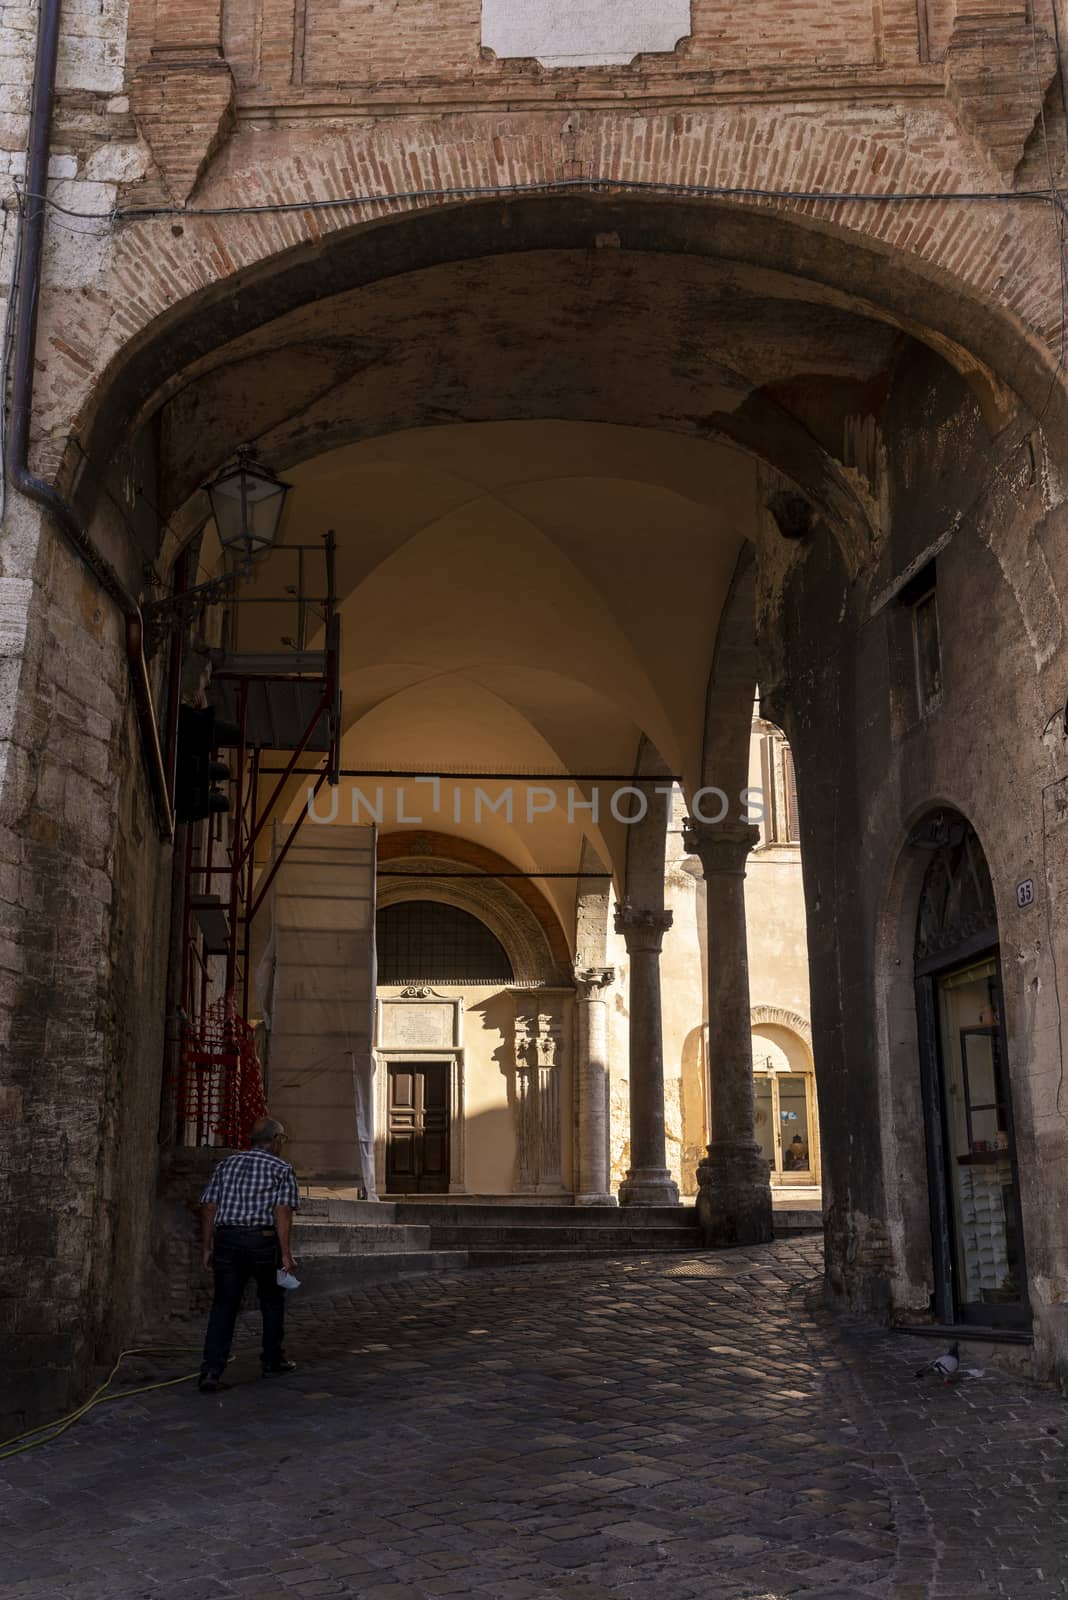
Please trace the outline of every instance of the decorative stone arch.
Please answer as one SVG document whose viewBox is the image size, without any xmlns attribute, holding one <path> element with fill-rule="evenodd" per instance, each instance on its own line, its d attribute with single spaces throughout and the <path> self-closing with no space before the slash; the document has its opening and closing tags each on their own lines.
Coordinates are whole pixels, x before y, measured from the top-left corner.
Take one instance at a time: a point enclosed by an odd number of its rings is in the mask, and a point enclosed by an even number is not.
<svg viewBox="0 0 1068 1600">
<path fill-rule="evenodd" d="M 377 897 L 378 910 L 406 902 L 429 902 L 447 905 L 473 916 L 492 932 L 507 953 L 516 983 L 532 984 L 557 982 L 558 977 L 550 948 L 537 921 L 526 907 L 502 885 L 491 880 L 464 882 L 439 876 L 452 867 L 444 860 L 434 869 L 415 858 L 398 858 L 398 864 L 413 872 L 410 880 L 393 879 L 380 885 Z M 441 975 L 425 974 L 429 979 Z"/>
<path fill-rule="evenodd" d="M 1000 890 L 1005 880 L 987 839 L 996 833 L 967 801 L 944 792 L 912 806 L 902 827 L 895 856 L 887 872 L 875 939 L 874 1002 L 883 1183 L 890 1236 L 894 1240 L 893 1299 L 895 1309 L 926 1314 L 934 1280 L 924 1106 L 919 1065 L 918 1023 L 914 969 L 916 922 L 930 856 L 909 842 L 914 830 L 925 819 L 945 810 L 966 820 L 977 832 L 991 873 L 1002 939 L 1006 929 Z"/>
<path fill-rule="evenodd" d="M 751 1006 L 751 1023 L 753 1027 L 762 1026 L 772 1026 L 783 1027 L 798 1035 L 806 1045 L 811 1056 L 812 1046 L 812 1031 L 810 1022 L 798 1013 L 779 1007 L 764 1005 Z"/>
<path fill-rule="evenodd" d="M 516 983 L 533 985 L 570 983 L 571 954 L 558 919 L 542 894 L 530 880 L 518 879 L 505 882 L 491 874 L 495 871 L 515 872 L 515 865 L 483 847 L 448 835 L 399 833 L 379 838 L 378 862 L 404 871 L 407 876 L 378 880 L 377 904 L 380 908 L 406 901 L 436 901 L 474 915 L 495 935 L 509 957 Z M 443 876 L 458 870 L 470 871 L 470 877 Z"/>
</svg>

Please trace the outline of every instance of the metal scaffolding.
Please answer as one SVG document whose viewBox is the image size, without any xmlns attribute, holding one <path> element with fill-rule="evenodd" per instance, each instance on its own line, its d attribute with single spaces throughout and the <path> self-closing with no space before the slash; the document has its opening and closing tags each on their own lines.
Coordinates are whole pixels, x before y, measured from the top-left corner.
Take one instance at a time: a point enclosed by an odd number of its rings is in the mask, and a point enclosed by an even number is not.
<svg viewBox="0 0 1068 1600">
<path fill-rule="evenodd" d="M 340 619 L 336 610 L 335 541 L 331 531 L 319 545 L 280 546 L 271 554 L 272 563 L 295 556 L 297 580 L 280 595 L 235 596 L 228 632 L 232 647 L 215 652 L 207 697 L 221 725 L 232 725 L 217 756 L 230 767 L 230 814 L 188 827 L 184 878 L 182 1008 L 188 1027 L 205 1018 L 219 990 L 219 969 L 212 959 L 225 958 L 221 987 L 225 1003 L 244 1024 L 249 1021 L 252 976 L 252 933 L 254 921 L 308 813 L 302 805 L 271 860 L 257 868 L 257 849 L 291 780 L 309 770 L 299 764 L 308 754 L 321 754 L 311 792 L 313 800 L 325 783 L 338 784 L 341 705 L 340 660 Z M 282 651 L 240 650 L 240 619 L 245 607 L 263 604 L 290 607 L 295 611 L 296 624 Z M 309 597 L 305 583 L 312 554 L 324 562 L 323 594 Z M 265 751 L 284 752 L 287 759 L 264 775 L 261 762 Z M 308 636 L 322 630 L 323 648 L 308 649 Z"/>
</svg>

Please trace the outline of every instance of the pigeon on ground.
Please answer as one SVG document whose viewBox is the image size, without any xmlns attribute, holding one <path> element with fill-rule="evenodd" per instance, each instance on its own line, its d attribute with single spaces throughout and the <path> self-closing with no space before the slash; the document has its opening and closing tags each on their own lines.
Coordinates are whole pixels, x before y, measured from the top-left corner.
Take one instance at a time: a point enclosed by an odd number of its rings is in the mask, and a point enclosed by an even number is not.
<svg viewBox="0 0 1068 1600">
<path fill-rule="evenodd" d="M 952 1382 L 958 1374 L 960 1365 L 959 1354 L 959 1344 L 955 1342 L 949 1350 L 938 1356 L 922 1367 L 915 1373 L 915 1377 L 919 1379 L 931 1374 L 939 1376 L 946 1382 Z"/>
</svg>

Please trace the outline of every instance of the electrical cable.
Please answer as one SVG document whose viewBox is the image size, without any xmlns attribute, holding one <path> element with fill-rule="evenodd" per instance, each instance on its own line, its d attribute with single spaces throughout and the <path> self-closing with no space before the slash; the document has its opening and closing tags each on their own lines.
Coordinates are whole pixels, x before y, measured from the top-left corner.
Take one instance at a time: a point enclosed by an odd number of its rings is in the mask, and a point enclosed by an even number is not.
<svg viewBox="0 0 1068 1600">
<path fill-rule="evenodd" d="M 6 397 L 8 392 L 11 356 L 14 344 L 15 311 L 20 283 L 22 259 L 23 229 L 21 225 L 21 200 L 16 215 L 14 252 L 6 305 L 2 337 L 0 341 L 0 526 L 4 520 L 7 498 L 7 412 Z M 8 212 L 4 212 L 4 232 L 6 236 Z"/>
<path fill-rule="evenodd" d="M 1045 111 L 1045 93 L 1038 58 L 1037 22 L 1033 5 L 1030 16 L 1033 67 L 1036 90 L 1039 97 L 1039 120 L 1051 200 L 1051 219 L 1054 225 L 1059 273 L 1060 307 L 1059 352 L 1056 369 L 1051 375 L 1047 396 L 1037 420 L 1041 425 L 1052 400 L 1059 377 L 1064 367 L 1068 337 L 1068 271 L 1065 260 L 1064 237 L 1064 199 L 1056 185 Z M 1061 82 L 1063 85 L 1063 68 L 1057 43 L 1057 59 Z"/>
<path fill-rule="evenodd" d="M 264 202 L 246 205 L 184 209 L 180 207 L 121 207 L 112 212 L 116 220 L 130 220 L 144 216 L 218 216 L 322 210 L 374 204 L 530 194 L 569 190 L 667 193 L 705 198 L 726 198 L 840 203 L 983 202 L 1048 202 L 1053 198 L 1047 190 L 1005 191 L 835 191 L 772 189 L 753 186 L 701 185 L 592 176 L 546 180 L 528 184 L 458 186 L 300 201 Z"/>
<path fill-rule="evenodd" d="M 1050 790 L 1059 786 L 1065 781 L 1061 778 L 1052 781 L 1043 787 L 1041 794 L 1042 820 L 1042 856 L 1044 915 L 1047 943 L 1053 974 L 1054 994 L 1058 1021 L 1057 1036 L 1059 1066 L 1058 1079 L 1055 1097 L 1055 1111 L 1064 1118 L 1061 1103 L 1065 1077 L 1065 1058 L 1062 1007 L 1054 936 L 1051 897 L 1051 883 L 1048 865 L 1046 796 Z"/>
<path fill-rule="evenodd" d="M 66 1415 L 25 1431 L 0 1442 L 0 1462 L 58 1438 L 78 1420 L 100 1404 L 189 1382 L 199 1375 L 195 1372 L 113 1393 L 106 1392 L 113 1381 L 123 1361 L 132 1355 L 154 1355 L 178 1353 L 196 1353 L 197 1347 L 185 1346 L 134 1346 L 121 1351 L 108 1376 L 86 1401 Z"/>
<path fill-rule="evenodd" d="M 525 184 L 465 185 L 309 199 L 301 201 L 274 201 L 213 207 L 151 206 L 117 206 L 106 212 L 84 212 L 60 205 L 46 196 L 31 195 L 27 198 L 43 199 L 50 209 L 70 218 L 104 224 L 155 217 L 218 217 L 311 212 L 396 203 L 532 195 L 566 191 L 655 193 L 703 198 L 724 198 L 781 201 L 875 204 L 932 203 L 1045 203 L 1062 198 L 1059 190 L 1037 189 L 1014 191 L 969 190 L 965 191 L 924 190 L 886 191 L 780 189 L 737 185 L 700 185 L 666 181 L 627 179 L 592 174 L 582 177 L 543 180 Z"/>
</svg>

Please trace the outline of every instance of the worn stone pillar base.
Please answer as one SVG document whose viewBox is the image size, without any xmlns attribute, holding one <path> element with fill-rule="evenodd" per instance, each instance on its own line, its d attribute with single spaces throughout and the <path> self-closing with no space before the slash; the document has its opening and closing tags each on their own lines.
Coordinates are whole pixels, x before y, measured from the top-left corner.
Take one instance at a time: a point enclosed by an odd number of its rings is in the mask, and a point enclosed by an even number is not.
<svg viewBox="0 0 1068 1600">
<path fill-rule="evenodd" d="M 640 1168 L 629 1171 L 619 1190 L 619 1206 L 678 1206 L 680 1202 L 678 1186 L 672 1179 L 668 1168 Z"/>
<path fill-rule="evenodd" d="M 696 1204 L 706 1246 L 754 1245 L 770 1242 L 773 1236 L 773 1217 L 768 1165 L 755 1144 L 713 1143 L 698 1170 L 699 1191 Z"/>
<path fill-rule="evenodd" d="M 615 1207 L 618 1203 L 614 1195 L 601 1192 L 594 1192 L 586 1194 L 579 1193 L 574 1196 L 574 1204 L 578 1206 L 608 1206 Z"/>
</svg>

